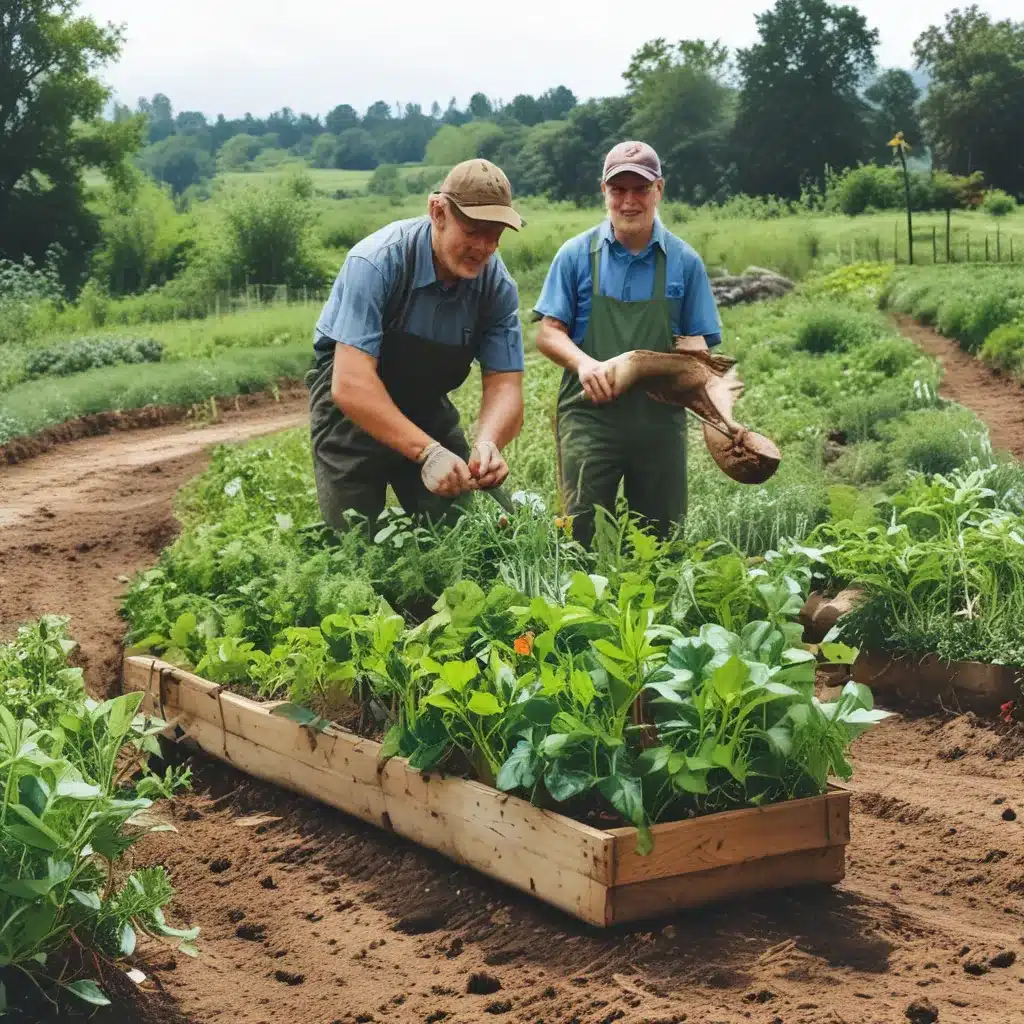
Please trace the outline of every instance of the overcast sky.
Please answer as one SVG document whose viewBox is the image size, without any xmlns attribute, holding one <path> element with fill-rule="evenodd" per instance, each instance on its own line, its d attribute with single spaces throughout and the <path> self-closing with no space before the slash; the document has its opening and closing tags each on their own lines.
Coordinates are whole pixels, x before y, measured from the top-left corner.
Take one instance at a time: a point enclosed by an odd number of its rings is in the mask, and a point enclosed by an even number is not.
<svg viewBox="0 0 1024 1024">
<path fill-rule="evenodd" d="M 748 45 L 756 36 L 754 15 L 772 5 L 768 0 L 519 0 L 505 3 L 426 3 L 421 0 L 287 0 L 181 0 L 171 3 L 148 0 L 83 0 L 81 8 L 101 21 L 126 25 L 127 40 L 121 59 L 102 75 L 121 101 L 134 107 L 139 97 L 164 92 L 176 110 L 200 110 L 210 116 L 265 115 L 283 106 L 321 116 L 338 103 L 349 102 L 361 112 L 373 101 L 420 102 L 426 111 L 435 98 L 444 106 L 453 95 L 461 108 L 475 90 L 508 101 L 518 92 L 537 94 L 554 85 L 566 84 L 582 99 L 622 92 L 622 74 L 633 51 L 649 38 L 718 38 L 731 47 Z M 879 65 L 910 67 L 913 40 L 929 25 L 940 24 L 955 3 L 944 0 L 854 0 L 872 27 L 880 29 Z M 979 7 L 995 18 L 1021 18 L 1021 0 L 980 0 Z"/>
</svg>

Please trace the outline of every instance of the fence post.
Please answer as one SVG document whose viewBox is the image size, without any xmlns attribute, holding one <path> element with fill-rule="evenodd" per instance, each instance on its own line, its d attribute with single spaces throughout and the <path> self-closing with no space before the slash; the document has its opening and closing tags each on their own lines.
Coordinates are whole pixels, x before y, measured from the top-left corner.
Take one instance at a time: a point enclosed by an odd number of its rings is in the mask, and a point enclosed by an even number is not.
<svg viewBox="0 0 1024 1024">
<path fill-rule="evenodd" d="M 932 231 L 932 238 L 933 260 L 933 264 L 937 263 L 937 229 L 933 224 Z"/>
<path fill-rule="evenodd" d="M 966 258 L 968 263 L 971 262 L 971 234 L 970 229 L 967 230 L 966 247 Z"/>
<path fill-rule="evenodd" d="M 875 254 L 876 262 L 881 262 L 881 255 L 880 236 L 876 232 L 875 241 Z"/>
<path fill-rule="evenodd" d="M 894 265 L 898 263 L 898 249 L 899 227 L 898 223 L 894 225 Z"/>
<path fill-rule="evenodd" d="M 985 263 L 989 262 L 990 257 L 989 250 L 989 234 L 986 230 L 985 237 Z"/>
<path fill-rule="evenodd" d="M 1011 233 L 1009 240 L 1009 260 L 1012 264 L 1014 261 L 1014 246 L 1013 248 L 1014 238 Z"/>
<path fill-rule="evenodd" d="M 996 255 L 997 262 L 1001 262 L 1001 230 L 1000 225 L 997 221 Z"/>
</svg>

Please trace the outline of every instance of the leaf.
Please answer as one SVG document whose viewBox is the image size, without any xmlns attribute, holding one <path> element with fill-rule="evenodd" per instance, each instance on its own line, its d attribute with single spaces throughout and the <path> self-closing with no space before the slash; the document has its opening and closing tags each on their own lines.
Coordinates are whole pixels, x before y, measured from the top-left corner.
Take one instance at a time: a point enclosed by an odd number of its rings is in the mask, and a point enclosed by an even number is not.
<svg viewBox="0 0 1024 1024">
<path fill-rule="evenodd" d="M 660 698 L 671 703 L 680 704 L 685 703 L 684 698 L 675 690 L 666 683 L 655 682 L 646 684 L 643 688 L 645 690 L 650 690 L 658 694 Z"/>
<path fill-rule="evenodd" d="M 570 678 L 570 689 L 578 705 L 584 709 L 588 708 L 596 695 L 596 690 L 592 679 L 589 673 L 581 669 L 574 669 Z"/>
<path fill-rule="evenodd" d="M 64 841 L 63 837 L 51 828 L 28 808 L 20 804 L 13 804 L 9 809 L 16 814 L 27 824 L 47 837 L 58 846 L 62 845 Z"/>
<path fill-rule="evenodd" d="M 496 696 L 486 691 L 472 691 L 467 706 L 469 711 L 475 714 L 483 716 L 491 716 L 499 714 L 504 710 L 503 706 L 498 700 Z"/>
<path fill-rule="evenodd" d="M 766 735 L 773 749 L 782 756 L 789 756 L 792 750 L 793 744 L 792 735 L 789 729 L 780 724 L 772 727 L 766 731 Z"/>
<path fill-rule="evenodd" d="M 99 798 L 102 794 L 102 790 L 97 786 L 82 781 L 72 780 L 63 780 L 57 784 L 56 797 L 61 798 L 88 801 Z"/>
<path fill-rule="evenodd" d="M 891 717 L 893 713 L 879 709 L 874 709 L 858 708 L 839 716 L 839 720 L 847 724 L 862 725 L 874 724 L 886 718 Z"/>
<path fill-rule="evenodd" d="M 444 692 L 436 692 L 427 695 L 421 699 L 421 705 L 437 707 L 443 710 L 456 712 L 460 711 L 460 707 Z"/>
<path fill-rule="evenodd" d="M 181 942 L 178 947 L 178 951 L 192 958 L 198 958 L 200 954 L 197 946 L 191 942 Z"/>
<path fill-rule="evenodd" d="M 22 879 L 0 879 L 0 891 L 24 900 L 33 901 L 48 894 L 53 887 L 47 879 L 20 878 Z"/>
<path fill-rule="evenodd" d="M 90 909 L 97 911 L 101 910 L 101 900 L 98 892 L 87 892 L 76 889 L 72 889 L 69 894 L 81 904 Z"/>
<path fill-rule="evenodd" d="M 859 654 L 859 649 L 840 643 L 822 643 L 819 647 L 819 651 L 828 663 L 849 665 L 855 662 Z"/>
<path fill-rule="evenodd" d="M 144 696 L 141 692 L 123 694 L 109 702 L 110 706 L 108 726 L 111 735 L 115 737 L 123 737 L 129 730 Z"/>
<path fill-rule="evenodd" d="M 606 639 L 599 639 L 592 641 L 593 647 L 602 654 L 611 659 L 618 662 L 627 662 L 630 660 L 628 655 L 620 648 Z"/>
<path fill-rule="evenodd" d="M 639 779 L 619 774 L 600 779 L 597 784 L 598 790 L 625 819 L 640 828 L 646 825 L 646 817 L 642 801 L 642 791 Z"/>
<path fill-rule="evenodd" d="M 82 980 L 63 986 L 77 997 L 87 1003 L 98 1006 L 107 1006 L 112 1004 L 99 987 L 95 981 L 89 980 Z"/>
<path fill-rule="evenodd" d="M 852 704 L 856 707 L 867 709 L 873 708 L 873 695 L 871 690 L 863 684 L 857 683 L 851 680 L 845 684 L 841 693 L 843 698 L 851 698 Z"/>
<path fill-rule="evenodd" d="M 575 770 L 567 770 L 563 768 L 561 762 L 556 761 L 549 766 L 544 775 L 545 786 L 553 799 L 559 802 L 563 802 L 589 789 L 593 784 L 593 778 L 589 773 Z"/>
<path fill-rule="evenodd" d="M 677 789 L 694 794 L 706 794 L 708 790 L 706 777 L 707 771 L 693 771 L 689 766 L 685 766 L 672 775 L 672 783 Z"/>
<path fill-rule="evenodd" d="M 519 788 L 528 789 L 532 787 L 536 781 L 537 756 L 530 742 L 524 739 L 518 741 L 511 754 L 502 766 L 497 776 L 496 783 L 497 789 L 505 792 Z"/>
<path fill-rule="evenodd" d="M 636 759 L 636 767 L 638 772 L 643 775 L 654 773 L 664 769 L 668 763 L 671 752 L 671 748 L 664 746 L 645 749 Z"/>
<path fill-rule="evenodd" d="M 732 655 L 725 663 L 713 672 L 710 681 L 716 692 L 722 700 L 726 701 L 739 695 L 750 674 L 746 665 L 737 656 Z"/>
<path fill-rule="evenodd" d="M 391 727 L 385 735 L 381 743 L 379 754 L 379 759 L 382 761 L 387 760 L 399 754 L 402 748 L 402 741 L 404 733 L 402 726 L 396 724 Z"/>
<path fill-rule="evenodd" d="M 448 740 L 432 744 L 420 745 L 410 756 L 408 760 L 409 766 L 418 771 L 424 772 L 433 769 L 445 754 L 448 746 Z"/>
<path fill-rule="evenodd" d="M 271 714 L 294 722 L 302 726 L 315 728 L 321 723 L 321 719 L 310 709 L 294 703 L 287 702 L 271 708 Z"/>
<path fill-rule="evenodd" d="M 135 951 L 137 938 L 134 930 L 129 923 L 125 923 L 122 928 L 119 939 L 119 948 L 121 953 L 126 956 L 131 956 Z"/>
<path fill-rule="evenodd" d="M 28 807 L 36 814 L 41 816 L 45 813 L 49 797 L 49 789 L 37 775 L 27 775 L 21 779 L 18 789 L 20 802 Z"/>
<path fill-rule="evenodd" d="M 179 616 L 170 631 L 170 638 L 174 645 L 180 648 L 185 648 L 188 643 L 189 637 L 196 628 L 197 622 L 196 616 L 190 612 L 186 612 Z"/>
</svg>

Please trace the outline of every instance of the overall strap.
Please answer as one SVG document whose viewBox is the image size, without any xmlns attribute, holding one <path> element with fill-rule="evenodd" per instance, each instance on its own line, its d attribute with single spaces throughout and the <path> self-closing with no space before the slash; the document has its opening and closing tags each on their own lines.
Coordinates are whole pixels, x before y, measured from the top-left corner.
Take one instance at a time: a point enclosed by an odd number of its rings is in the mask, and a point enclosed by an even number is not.
<svg viewBox="0 0 1024 1024">
<path fill-rule="evenodd" d="M 602 241 L 600 229 L 595 230 L 591 239 L 590 250 L 592 281 L 592 289 L 595 296 L 600 294 L 600 254 Z"/>
<path fill-rule="evenodd" d="M 655 273 L 654 286 L 652 296 L 653 299 L 665 299 L 667 288 L 667 259 L 664 251 L 659 245 L 655 245 Z"/>
<path fill-rule="evenodd" d="M 415 279 L 417 245 L 413 245 L 400 261 L 398 277 L 389 289 L 383 312 L 383 330 L 400 330 L 405 321 L 412 298 L 411 282 Z"/>
</svg>

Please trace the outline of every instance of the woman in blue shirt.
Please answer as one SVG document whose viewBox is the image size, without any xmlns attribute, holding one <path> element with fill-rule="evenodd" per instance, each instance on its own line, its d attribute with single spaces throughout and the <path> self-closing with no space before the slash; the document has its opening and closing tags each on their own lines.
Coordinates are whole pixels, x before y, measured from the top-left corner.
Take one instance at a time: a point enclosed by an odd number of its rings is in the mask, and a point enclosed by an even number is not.
<svg viewBox="0 0 1024 1024">
<path fill-rule="evenodd" d="M 609 359 L 631 350 L 703 349 L 721 342 L 721 326 L 707 273 L 697 252 L 667 229 L 656 214 L 665 187 L 657 152 L 642 142 L 623 142 L 613 148 L 606 157 L 601 184 L 608 216 L 600 225 L 564 243 L 554 259 L 534 311 L 542 320 L 536 347 L 564 370 L 558 399 L 557 440 L 560 485 L 567 513 L 573 517 L 573 535 L 587 547 L 592 543 L 596 507 L 614 513 L 619 485 L 623 485 L 628 506 L 663 538 L 685 517 L 687 499 L 686 410 L 649 399 L 639 387 L 618 395 L 606 365 Z"/>
</svg>

